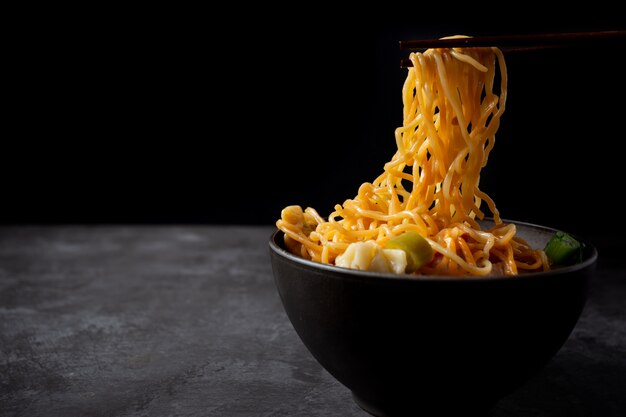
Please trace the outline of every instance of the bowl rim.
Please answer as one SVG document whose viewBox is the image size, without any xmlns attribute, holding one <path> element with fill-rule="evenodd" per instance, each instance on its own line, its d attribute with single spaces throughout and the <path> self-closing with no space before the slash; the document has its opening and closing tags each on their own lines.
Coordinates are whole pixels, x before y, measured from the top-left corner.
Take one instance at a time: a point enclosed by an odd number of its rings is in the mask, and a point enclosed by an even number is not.
<svg viewBox="0 0 626 417">
<path fill-rule="evenodd" d="M 432 282 L 477 282 L 495 281 L 499 282 L 524 279 L 541 279 L 549 276 L 562 275 L 582 270 L 592 266 L 597 262 L 598 254 L 596 247 L 587 240 L 574 234 L 567 233 L 586 246 L 590 254 L 585 260 L 576 264 L 546 271 L 524 273 L 517 275 L 462 276 L 426 275 L 398 274 L 359 270 L 327 264 L 305 259 L 291 253 L 285 249 L 277 242 L 277 238 L 285 233 L 277 228 L 270 237 L 269 244 L 270 250 L 275 254 L 304 268 L 329 272 L 333 275 L 339 275 L 346 278 L 350 277 L 354 278 L 379 280 L 381 279 L 405 282 L 425 281 Z M 558 229 L 531 223 L 506 219 L 502 219 L 502 223 L 511 223 L 529 228 L 539 229 L 540 231 L 557 233 Z M 484 221 L 493 221 L 493 218 L 485 218 Z"/>
</svg>

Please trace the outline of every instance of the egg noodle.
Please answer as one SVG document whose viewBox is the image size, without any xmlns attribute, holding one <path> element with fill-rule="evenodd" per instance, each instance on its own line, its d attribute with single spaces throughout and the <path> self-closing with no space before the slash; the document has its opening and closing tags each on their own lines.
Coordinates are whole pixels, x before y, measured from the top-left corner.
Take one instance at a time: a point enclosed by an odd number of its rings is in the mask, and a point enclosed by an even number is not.
<svg viewBox="0 0 626 417">
<path fill-rule="evenodd" d="M 373 240 L 380 245 L 407 231 L 416 231 L 428 241 L 435 253 L 432 261 L 418 269 L 418 274 L 441 275 L 515 275 L 522 271 L 548 270 L 550 265 L 543 251 L 533 249 L 521 238 L 516 235 L 516 225 L 503 223 L 492 199 L 479 188 L 480 170 L 486 165 L 505 106 L 507 91 L 507 73 L 503 53 L 497 48 L 428 49 L 422 53 L 410 53 L 413 67 L 409 68 L 402 92 L 403 104 L 403 125 L 395 131 L 397 151 L 391 160 L 385 164 L 383 173 L 371 183 L 362 183 L 356 197 L 336 206 L 326 221 L 311 207 L 303 211 L 299 206 L 286 206 L 276 224 L 285 234 L 285 244 L 290 251 L 307 259 L 330 264 L 353 242 Z M 496 225 L 489 230 L 482 230 L 478 220 L 484 219 L 481 202 L 486 203 Z M 498 77 L 500 85 L 494 87 Z"/>
</svg>

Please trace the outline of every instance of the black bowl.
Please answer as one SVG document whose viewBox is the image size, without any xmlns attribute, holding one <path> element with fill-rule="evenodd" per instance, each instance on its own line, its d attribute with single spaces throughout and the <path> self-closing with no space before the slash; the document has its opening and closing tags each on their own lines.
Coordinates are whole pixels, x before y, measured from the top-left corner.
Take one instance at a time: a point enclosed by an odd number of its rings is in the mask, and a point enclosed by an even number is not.
<svg viewBox="0 0 626 417">
<path fill-rule="evenodd" d="M 548 362 L 562 346 L 573 329 L 584 307 L 587 284 L 596 264 L 597 250 L 587 241 L 583 262 L 569 267 L 511 277 L 448 277 L 400 275 L 358 271 L 308 261 L 290 253 L 285 249 L 282 232 L 278 231 L 270 238 L 270 254 L 276 284 L 287 315 L 304 344 L 323 367 L 350 390 L 359 406 L 377 416 L 446 414 L 473 415 L 490 408 L 502 397 L 519 387 Z M 543 247 L 555 229 L 513 221 L 519 234 L 535 247 Z"/>
</svg>

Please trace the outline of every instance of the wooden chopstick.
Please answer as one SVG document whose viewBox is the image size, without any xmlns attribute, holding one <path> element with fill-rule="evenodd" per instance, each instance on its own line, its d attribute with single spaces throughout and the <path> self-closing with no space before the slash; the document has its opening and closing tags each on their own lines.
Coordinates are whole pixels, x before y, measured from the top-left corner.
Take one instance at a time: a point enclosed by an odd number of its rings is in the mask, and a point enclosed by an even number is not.
<svg viewBox="0 0 626 417">
<path fill-rule="evenodd" d="M 536 34 L 489 36 L 484 36 L 463 38 L 445 39 L 412 40 L 400 41 L 400 49 L 409 49 L 448 48 L 457 47 L 477 47 L 494 46 L 502 48 L 507 47 L 539 47 L 552 45 L 557 46 L 585 45 L 602 41 L 622 39 L 626 39 L 626 30 L 616 30 L 614 31 L 586 32 Z"/>
<path fill-rule="evenodd" d="M 578 46 L 592 46 L 596 44 L 609 44 L 614 41 L 626 41 L 626 30 L 617 30 L 616 31 L 582 32 L 515 35 L 487 36 L 463 38 L 416 40 L 400 41 L 400 49 L 423 50 L 430 48 L 483 47 L 498 46 L 505 54 Z M 404 68 L 411 67 L 413 63 L 408 59 L 402 59 L 400 67 Z"/>
</svg>

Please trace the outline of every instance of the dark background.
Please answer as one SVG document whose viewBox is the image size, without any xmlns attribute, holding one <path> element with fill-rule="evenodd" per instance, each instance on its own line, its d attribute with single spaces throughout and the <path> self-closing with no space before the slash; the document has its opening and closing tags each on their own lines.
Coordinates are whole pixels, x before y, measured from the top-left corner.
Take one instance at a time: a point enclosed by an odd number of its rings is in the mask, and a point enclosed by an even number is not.
<svg viewBox="0 0 626 417">
<path fill-rule="evenodd" d="M 407 72 L 397 65 L 405 53 L 396 46 L 399 39 L 439 37 L 454 34 L 468 35 L 622 29 L 626 24 L 608 9 L 602 18 L 587 16 L 576 19 L 535 16 L 516 19 L 479 17 L 459 22 L 372 10 L 362 18 L 339 13 L 294 12 L 291 17 L 256 18 L 252 9 L 244 20 L 235 14 L 168 15 L 166 9 L 153 16 L 148 13 L 113 19 L 86 18 L 38 37 L 16 62 L 7 128 L 0 174 L 3 197 L 0 219 L 3 223 L 205 223 L 272 224 L 286 205 L 314 206 L 322 215 L 355 194 L 361 182 L 374 180 L 394 152 L 393 130 L 401 124 L 401 86 Z M 481 178 L 481 188 L 492 196 L 504 218 L 541 223 L 579 233 L 597 231 L 599 221 L 616 215 L 616 198 L 624 187 L 619 148 L 624 139 L 624 68 L 621 61 L 624 44 L 604 47 L 521 54 L 508 56 L 509 96 L 494 150 Z"/>
</svg>

